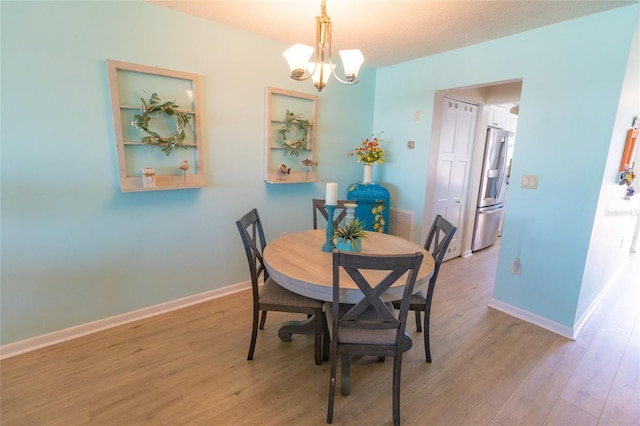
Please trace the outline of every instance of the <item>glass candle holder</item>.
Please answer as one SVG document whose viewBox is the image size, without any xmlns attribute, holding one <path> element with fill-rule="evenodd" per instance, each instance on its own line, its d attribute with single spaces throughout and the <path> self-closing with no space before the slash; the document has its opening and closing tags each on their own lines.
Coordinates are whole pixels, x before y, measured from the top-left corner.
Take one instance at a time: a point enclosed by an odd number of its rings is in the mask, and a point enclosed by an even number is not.
<svg viewBox="0 0 640 426">
<path fill-rule="evenodd" d="M 143 188 L 155 188 L 156 186 L 156 178 L 155 169 L 151 167 L 144 167 L 146 168 L 142 168 L 142 172 Z"/>
</svg>

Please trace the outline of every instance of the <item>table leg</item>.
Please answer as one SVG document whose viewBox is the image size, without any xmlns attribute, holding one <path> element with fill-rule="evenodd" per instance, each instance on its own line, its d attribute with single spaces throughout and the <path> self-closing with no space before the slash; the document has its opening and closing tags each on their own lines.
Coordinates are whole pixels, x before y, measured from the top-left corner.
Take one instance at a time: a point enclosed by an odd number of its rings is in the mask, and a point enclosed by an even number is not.
<svg viewBox="0 0 640 426">
<path fill-rule="evenodd" d="M 402 352 L 405 352 L 411 349 L 412 345 L 412 340 L 410 336 L 406 334 L 403 337 Z"/>
<path fill-rule="evenodd" d="M 278 332 L 279 338 L 284 342 L 291 342 L 293 334 L 310 335 L 315 335 L 315 323 L 314 325 L 315 316 L 311 316 L 305 320 L 299 321 L 287 321 L 283 323 Z"/>
<path fill-rule="evenodd" d="M 284 322 L 278 331 L 278 335 L 281 340 L 285 342 L 291 342 L 293 334 L 310 335 L 315 336 L 314 349 L 314 355 L 316 365 L 321 365 L 323 361 L 328 359 L 328 339 L 326 339 L 325 332 L 328 336 L 328 329 L 323 317 L 320 325 L 319 325 L 315 315 L 310 315 L 306 320 L 296 321 L 288 321 Z"/>
</svg>

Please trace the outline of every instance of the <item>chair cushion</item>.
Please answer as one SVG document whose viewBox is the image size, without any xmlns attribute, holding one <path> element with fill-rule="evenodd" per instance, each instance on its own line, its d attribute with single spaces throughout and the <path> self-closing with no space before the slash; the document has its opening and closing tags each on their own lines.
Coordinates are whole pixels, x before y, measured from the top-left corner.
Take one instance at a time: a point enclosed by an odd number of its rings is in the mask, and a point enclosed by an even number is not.
<svg viewBox="0 0 640 426">
<path fill-rule="evenodd" d="M 362 329 L 347 327 L 339 327 L 339 343 L 366 344 L 395 344 L 396 333 L 396 329 L 382 329 L 378 330 L 372 329 Z M 325 302 L 324 308 L 329 326 L 330 335 L 333 331 L 332 326 L 332 302 Z M 363 314 L 361 318 L 365 320 L 370 319 L 372 321 L 380 317 L 371 305 Z M 340 317 L 355 305 L 353 304 L 340 304 Z M 385 304 L 393 313 L 393 306 L 390 302 Z"/>
<path fill-rule="evenodd" d="M 420 310 L 424 311 L 426 308 L 426 296 L 421 289 L 419 292 L 412 295 L 410 299 L 410 310 Z M 401 304 L 401 300 L 397 300 L 392 302 L 395 308 L 399 309 Z"/>
<path fill-rule="evenodd" d="M 260 303 L 276 305 L 284 305 L 303 308 L 312 308 L 316 309 L 322 307 L 323 302 L 297 294 L 279 285 L 277 282 L 270 278 L 268 278 L 261 290 L 259 296 Z"/>
<path fill-rule="evenodd" d="M 420 291 L 412 295 L 411 299 L 410 300 L 410 305 L 425 305 L 426 303 L 426 297 L 425 293 L 421 290 Z"/>
</svg>

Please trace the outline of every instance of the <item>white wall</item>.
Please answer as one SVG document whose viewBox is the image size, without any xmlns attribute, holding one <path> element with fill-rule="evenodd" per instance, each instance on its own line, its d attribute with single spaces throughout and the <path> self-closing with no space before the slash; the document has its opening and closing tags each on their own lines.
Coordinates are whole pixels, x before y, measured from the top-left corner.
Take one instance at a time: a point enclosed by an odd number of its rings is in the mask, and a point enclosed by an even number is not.
<svg viewBox="0 0 640 426">
<path fill-rule="evenodd" d="M 586 264 L 583 277 L 575 320 L 581 324 L 599 296 L 605 288 L 627 263 L 640 210 L 640 196 L 635 196 L 629 200 L 625 200 L 626 185 L 619 186 L 620 165 L 627 137 L 627 133 L 635 118 L 640 116 L 640 27 L 637 26 L 627 65 L 623 84 L 620 91 L 620 96 L 615 123 L 607 159 L 604 169 L 601 187 Z M 640 181 L 636 180 L 633 187 L 640 188 Z M 636 165 L 639 158 L 636 151 Z"/>
</svg>

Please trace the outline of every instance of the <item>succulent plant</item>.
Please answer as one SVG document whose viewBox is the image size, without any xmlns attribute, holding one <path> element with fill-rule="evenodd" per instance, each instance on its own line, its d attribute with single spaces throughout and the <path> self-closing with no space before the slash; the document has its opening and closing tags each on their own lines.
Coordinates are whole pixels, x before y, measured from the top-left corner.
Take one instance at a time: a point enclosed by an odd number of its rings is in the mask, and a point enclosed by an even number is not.
<svg viewBox="0 0 640 426">
<path fill-rule="evenodd" d="M 357 218 L 341 226 L 339 225 L 334 228 L 334 238 L 338 239 L 339 238 L 343 240 L 351 240 L 366 239 L 367 237 L 366 231 L 364 230 L 365 224 Z"/>
</svg>

